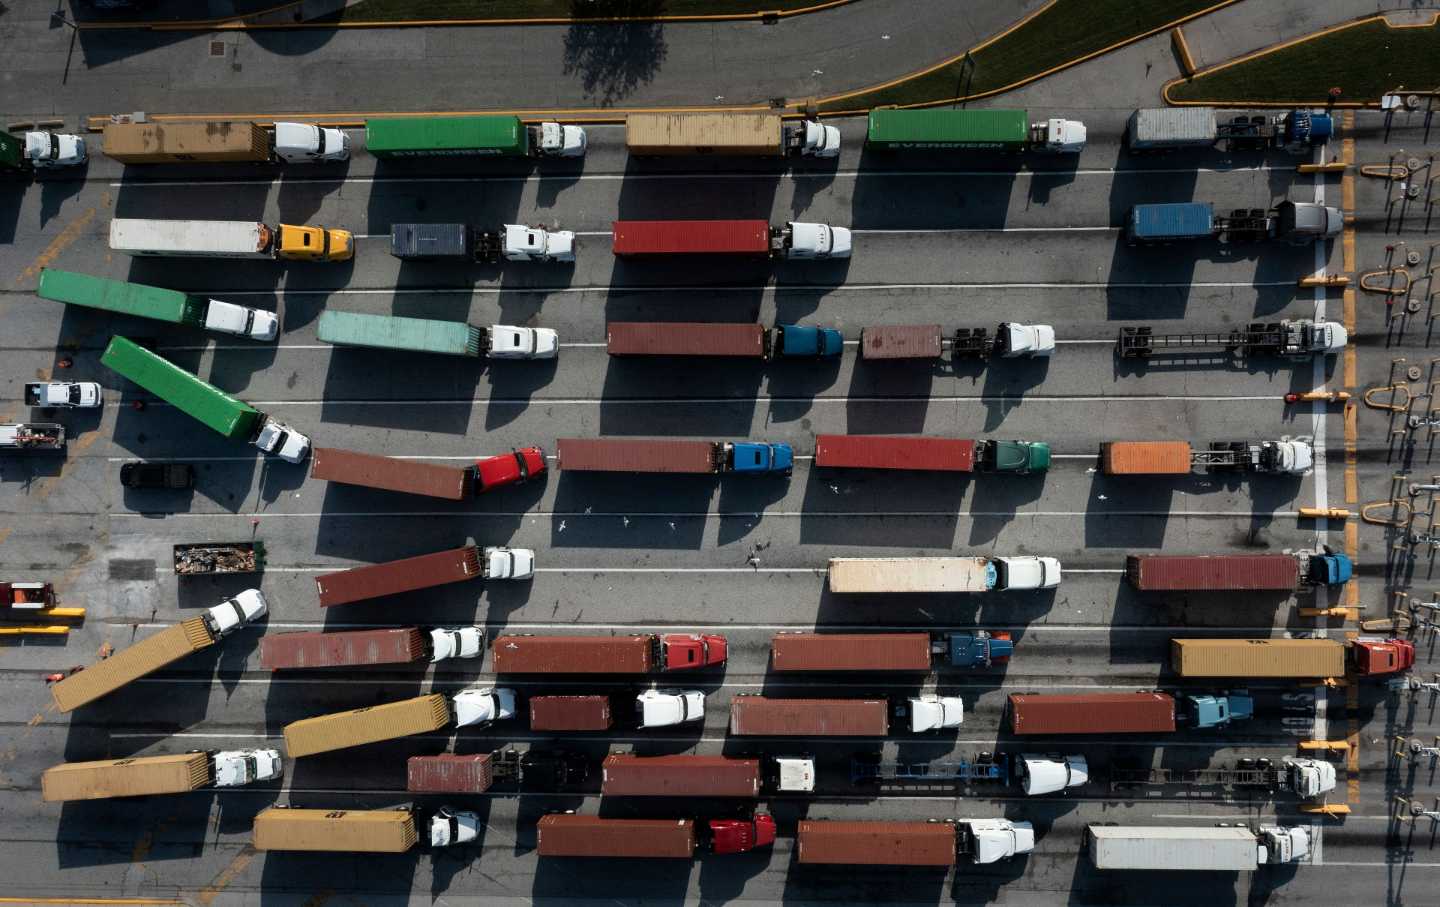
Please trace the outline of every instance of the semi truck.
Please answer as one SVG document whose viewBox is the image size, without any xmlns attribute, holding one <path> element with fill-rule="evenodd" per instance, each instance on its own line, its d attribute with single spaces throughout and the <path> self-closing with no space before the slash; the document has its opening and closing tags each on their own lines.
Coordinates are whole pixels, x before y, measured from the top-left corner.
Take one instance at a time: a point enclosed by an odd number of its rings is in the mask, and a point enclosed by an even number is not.
<svg viewBox="0 0 1440 907">
<path fill-rule="evenodd" d="M 102 149 L 106 156 L 125 164 L 209 162 L 296 163 L 345 161 L 350 155 L 350 138 L 340 129 L 295 122 L 275 122 L 271 129 L 254 122 L 216 121 L 211 122 L 161 123 L 113 123 L 105 125 Z"/>
<path fill-rule="evenodd" d="M 1011 730 L 1018 735 L 1044 735 L 1118 733 L 1169 733 L 1181 728 L 1208 729 L 1227 726 L 1230 722 L 1252 718 L 1255 703 L 1248 691 L 1238 690 L 1219 693 L 1168 693 L 1153 691 L 1126 693 L 1039 694 L 1027 693 L 1009 694 L 1008 707 Z"/>
<path fill-rule="evenodd" d="M 557 441 L 557 467 L 563 471 L 699 474 L 789 475 L 793 467 L 793 450 L 789 444 L 781 442 L 731 442 L 663 439 L 584 439 L 562 438 Z"/>
<path fill-rule="evenodd" d="M 951 785 L 958 789 L 967 789 L 976 783 L 992 783 L 1007 787 L 1018 786 L 1028 797 L 1062 793 L 1087 784 L 1090 777 L 1087 759 L 1079 755 L 1027 753 L 1013 754 L 983 752 L 974 757 L 952 761 L 886 760 L 879 754 L 858 756 L 851 759 L 851 784 L 888 791 L 922 788 L 933 792 L 937 785 Z"/>
<path fill-rule="evenodd" d="M 1054 557 L 1024 555 L 1003 557 L 905 557 L 883 558 L 831 558 L 828 567 L 829 590 L 838 593 L 960 592 L 1019 591 L 1056 588 L 1061 580 L 1061 563 Z"/>
<path fill-rule="evenodd" d="M 1272 209 L 1234 209 L 1227 215 L 1216 216 L 1210 203 L 1191 202 L 1186 203 L 1139 204 L 1131 207 L 1126 218 L 1126 240 L 1131 245 L 1153 245 L 1215 237 L 1221 243 L 1255 242 L 1269 239 L 1282 241 L 1294 245 L 1304 245 L 1337 236 L 1343 227 L 1344 217 L 1339 208 L 1307 202 L 1287 201 L 1278 204 Z"/>
<path fill-rule="evenodd" d="M 886 699 L 859 699 L 775 698 L 757 694 L 739 694 L 732 699 L 730 713 L 730 734 L 740 736 L 885 736 L 889 733 L 892 715 L 898 728 L 917 733 L 957 728 L 963 723 L 963 703 L 960 697 L 922 694 L 892 703 Z"/>
<path fill-rule="evenodd" d="M 1241 826 L 1189 827 L 1131 826 L 1092 824 L 1086 828 L 1086 851 L 1097 869 L 1221 871 L 1227 872 L 1252 871 L 1263 865 L 1296 863 L 1307 860 L 1311 847 L 1311 831 L 1303 826 L 1262 825 L 1255 829 Z"/>
<path fill-rule="evenodd" d="M 553 792 L 579 786 L 589 777 L 589 763 L 584 756 L 570 752 L 531 750 L 521 753 L 511 747 L 491 753 L 477 754 L 446 754 L 408 757 L 406 764 L 406 791 L 420 793 L 454 793 L 477 794 L 486 792 L 497 782 L 515 789 Z"/>
<path fill-rule="evenodd" d="M 961 328 L 947 336 L 939 325 L 879 325 L 863 327 L 860 344 L 861 358 L 865 360 L 911 359 L 937 359 L 941 357 L 948 341 L 950 353 L 956 357 L 987 360 L 995 356 L 1002 358 L 1043 358 L 1053 354 L 1055 347 L 1055 332 L 1051 325 L 1006 322 L 999 325 L 993 337 L 986 328 Z"/>
<path fill-rule="evenodd" d="M 66 432 L 64 426 L 57 423 L 2 423 L 0 427 L 0 451 L 23 452 L 64 452 L 66 448 Z"/>
<path fill-rule="evenodd" d="M 1304 153 L 1315 146 L 1325 144 L 1335 129 L 1331 114 L 1298 109 L 1283 113 L 1261 115 L 1247 114 L 1236 115 L 1225 121 L 1218 120 L 1216 108 L 1206 107 L 1138 108 L 1127 121 L 1126 146 L 1130 152 L 1159 152 L 1183 149 L 1212 148 L 1222 143 L 1231 151 L 1279 148 L 1295 153 Z"/>
<path fill-rule="evenodd" d="M 688 113 L 631 113 L 626 116 L 626 147 L 631 156 L 679 156 L 683 155 L 835 158 L 841 153 L 841 138 L 839 128 L 811 120 L 787 123 L 778 113 L 692 112 Z"/>
<path fill-rule="evenodd" d="M 352 231 L 332 228 L 281 224 L 276 227 L 253 221 L 165 220 L 124 218 L 113 218 L 110 225 L 109 246 L 111 250 L 137 256 L 192 257 L 250 259 L 277 259 L 295 261 L 343 261 L 352 259 L 354 252 Z"/>
<path fill-rule="evenodd" d="M 197 752 L 59 764 L 46 769 L 41 776 L 42 797 L 47 802 L 59 802 L 185 793 L 204 788 L 229 788 L 278 779 L 284 774 L 280 752 L 271 749 Z"/>
<path fill-rule="evenodd" d="M 852 250 L 852 235 L 849 228 L 817 223 L 789 222 L 779 226 L 772 226 L 764 220 L 616 220 L 612 226 L 612 252 L 618 256 L 708 255 L 712 254 L 809 260 L 849 258 Z"/>
<path fill-rule="evenodd" d="M 87 150 L 83 137 L 73 134 L 56 133 L 40 130 L 30 130 L 18 136 L 0 130 L 0 170 L 23 172 L 81 165 L 87 161 Z"/>
<path fill-rule="evenodd" d="M 608 731 L 614 724 L 610 698 L 608 695 L 562 695 L 558 696 L 532 696 L 528 698 L 531 730 L 548 732 L 565 731 Z"/>
<path fill-rule="evenodd" d="M 532 577 L 534 572 L 534 552 L 530 549 L 468 545 L 460 548 L 318 575 L 315 580 L 320 606 L 329 607 L 477 578 L 522 580 Z"/>
<path fill-rule="evenodd" d="M 1007 664 L 1013 653 L 1013 643 L 1008 632 L 968 631 L 932 635 L 928 633 L 817 633 L 781 632 L 772 637 L 771 668 L 777 672 L 818 671 L 868 671 L 929 672 L 937 662 L 941 667 L 966 669 L 983 668 Z"/>
<path fill-rule="evenodd" d="M 264 550 L 263 541 L 218 543 L 212 542 L 175 544 L 172 548 L 172 569 L 177 576 L 257 573 L 264 569 Z"/>
<path fill-rule="evenodd" d="M 1204 353 L 1224 354 L 1237 359 L 1253 356 L 1270 356 L 1294 359 L 1309 359 L 1338 353 L 1347 346 L 1350 337 L 1340 323 L 1300 319 L 1274 322 L 1250 322 L 1244 330 L 1184 333 L 1155 333 L 1151 326 L 1121 326 L 1115 352 L 1123 359 L 1150 359 L 1159 356 L 1170 358 L 1192 358 Z"/>
<path fill-rule="evenodd" d="M 1124 574 L 1135 589 L 1146 592 L 1179 591 L 1293 591 L 1302 587 L 1342 585 L 1353 576 L 1353 563 L 1347 555 L 1332 552 L 1328 548 L 1317 551 L 1300 551 L 1282 554 L 1240 555 L 1128 555 Z"/>
<path fill-rule="evenodd" d="M 259 341 L 272 341 L 279 335 L 279 320 L 275 313 L 222 301 L 193 296 L 182 292 L 55 269 L 41 269 L 37 291 L 40 297 L 58 302 L 204 329 Z"/>
<path fill-rule="evenodd" d="M 1304 639 L 1277 638 L 1205 639 L 1175 638 L 1171 640 L 1171 664 L 1177 675 L 1187 678 L 1266 678 L 1285 679 L 1342 677 L 1349 672 L 1361 677 L 1387 675 L 1405 671 L 1415 664 L 1415 644 L 1406 639 L 1360 636 L 1343 642 L 1324 638 Z"/>
<path fill-rule="evenodd" d="M 843 350 L 843 337 L 838 330 L 826 327 L 799 325 L 781 325 L 771 330 L 760 324 L 671 322 L 609 322 L 606 327 L 608 354 L 612 356 L 656 356 L 727 357 L 761 359 L 804 358 L 827 358 L 839 356 Z"/>
<path fill-rule="evenodd" d="M 486 328 L 459 322 L 327 310 L 320 315 L 316 335 L 320 341 L 337 345 L 387 349 L 489 359 L 552 359 L 558 354 L 558 335 L 554 329 L 498 325 Z"/>
<path fill-rule="evenodd" d="M 437 693 L 303 719 L 286 724 L 283 729 L 287 753 L 294 758 L 437 731 L 447 727 L 487 726 L 495 721 L 511 718 L 516 714 L 516 694 L 511 688 L 479 687 L 461 690 L 449 697 Z"/>
<path fill-rule="evenodd" d="M 485 628 L 478 626 L 424 629 L 413 627 L 327 632 L 295 632 L 267 635 L 260 639 L 260 665 L 267 670 L 303 669 L 439 662 L 455 658 L 476 658 L 484 655 Z"/>
<path fill-rule="evenodd" d="M 810 793 L 814 792 L 815 768 L 813 759 L 801 756 L 742 758 L 713 755 L 676 755 L 642 756 L 626 753 L 615 753 L 606 757 L 602 764 L 601 796 L 729 797 L 755 799 L 764 794 L 793 792 Z"/>
<path fill-rule="evenodd" d="M 968 856 L 976 864 L 991 864 L 1029 853 L 1034 849 L 1035 836 L 1032 824 L 995 818 L 916 821 L 849 821 L 802 819 L 798 822 L 795 848 L 798 864 L 942 867 L 954 866 L 959 856 Z"/>
<path fill-rule="evenodd" d="M 254 819 L 252 846 L 258 851 L 291 851 L 373 853 L 405 853 L 420 843 L 420 831 L 425 833 L 424 843 L 432 848 L 468 843 L 478 839 L 481 822 L 476 813 L 441 807 L 431 812 L 408 808 L 381 810 L 305 809 L 285 806 L 272 806 L 261 811 Z"/>
<path fill-rule="evenodd" d="M 747 818 L 701 820 L 683 819 L 621 819 L 564 813 L 543 816 L 536 825 L 536 852 L 542 857 L 664 858 L 691 859 L 699 852 L 722 854 L 740 853 L 773 844 L 776 834 L 775 821 L 767 814 L 757 814 Z"/>
<path fill-rule="evenodd" d="M 727 657 L 727 643 L 724 636 L 713 634 L 668 633 L 610 636 L 542 636 L 523 634 L 506 634 L 495 637 L 493 648 L 493 670 L 497 673 L 552 674 L 604 673 L 613 674 L 643 674 L 705 668 L 723 665 Z"/>
<path fill-rule="evenodd" d="M 117 335 L 112 337 L 101 359 L 102 364 L 228 439 L 248 441 L 264 452 L 276 455 L 289 462 L 301 463 L 309 453 L 310 441 L 307 437 L 124 337 Z"/>
<path fill-rule="evenodd" d="M 23 391 L 25 403 L 28 407 L 45 408 L 98 408 L 102 402 L 101 386 L 94 382 L 44 381 L 42 382 L 25 382 Z"/>
<path fill-rule="evenodd" d="M 1278 764 L 1267 758 L 1244 758 L 1231 767 L 1179 770 L 1168 768 L 1118 766 L 1110 769 L 1110 791 L 1143 791 L 1149 798 L 1174 793 L 1185 798 L 1193 797 L 1203 789 L 1208 792 L 1222 791 L 1228 794 L 1255 793 L 1271 796 L 1283 793 L 1305 801 L 1319 800 L 1335 789 L 1337 772 L 1334 764 L 1311 758 L 1284 757 Z"/>
<path fill-rule="evenodd" d="M 1079 121 L 1060 118 L 1050 118 L 1032 123 L 1027 111 L 1016 109 L 905 109 L 883 108 L 869 111 L 866 145 L 868 149 L 885 151 L 908 150 L 942 150 L 1063 153 L 1079 153 L 1085 146 L 1087 134 L 1085 125 Z"/>
<path fill-rule="evenodd" d="M 248 589 L 210 608 L 199 616 L 187 619 L 116 652 L 109 657 L 68 676 L 53 684 L 51 690 L 56 706 L 63 712 L 68 712 L 101 698 L 129 683 L 156 671 L 190 654 L 208 648 L 238 629 L 264 617 L 267 611 L 267 601 L 258 589 Z"/>
<path fill-rule="evenodd" d="M 1112 441 L 1101 444 L 1101 463 L 1105 475 L 1188 475 L 1196 468 L 1213 473 L 1299 475 L 1307 474 L 1314 466 L 1314 449 L 1310 443 L 1298 440 L 1273 441 L 1213 441 L 1205 448 L 1196 450 L 1186 441 Z"/>
<path fill-rule="evenodd" d="M 845 435 L 817 435 L 815 443 L 815 466 L 825 468 L 883 469 L 890 470 L 1005 473 L 1020 475 L 1043 472 L 1049 468 L 1051 457 L 1050 446 L 1045 442 L 976 440 L 911 436 Z"/>
<path fill-rule="evenodd" d="M 479 116 L 442 116 L 391 118 L 370 118 L 366 120 L 366 150 L 380 160 L 441 157 L 579 157 L 584 155 L 587 147 L 586 133 L 582 127 L 551 122 L 525 124 L 519 117 L 506 115 L 483 115 Z"/>
<path fill-rule="evenodd" d="M 674 688 L 653 688 L 645 691 L 635 697 L 634 706 L 638 726 L 643 729 L 675 726 L 704 720 L 705 696 L 703 691 Z"/>
<path fill-rule="evenodd" d="M 430 261 L 437 260 L 469 261 L 493 265 L 505 261 L 574 262 L 574 231 L 550 230 L 540 226 L 506 224 L 494 230 L 480 230 L 465 224 L 436 224 L 398 223 L 391 226 L 391 255 L 402 260 Z"/>
</svg>

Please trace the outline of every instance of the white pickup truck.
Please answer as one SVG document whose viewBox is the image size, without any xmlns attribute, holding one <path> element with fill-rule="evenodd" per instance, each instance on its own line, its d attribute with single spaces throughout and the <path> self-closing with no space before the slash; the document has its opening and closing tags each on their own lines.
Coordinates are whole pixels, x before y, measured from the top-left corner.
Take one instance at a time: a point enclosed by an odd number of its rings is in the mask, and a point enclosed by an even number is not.
<svg viewBox="0 0 1440 907">
<path fill-rule="evenodd" d="M 102 405 L 101 386 L 95 382 L 64 382 L 51 381 L 25 383 L 24 394 L 27 406 L 43 408 L 94 408 Z"/>
</svg>

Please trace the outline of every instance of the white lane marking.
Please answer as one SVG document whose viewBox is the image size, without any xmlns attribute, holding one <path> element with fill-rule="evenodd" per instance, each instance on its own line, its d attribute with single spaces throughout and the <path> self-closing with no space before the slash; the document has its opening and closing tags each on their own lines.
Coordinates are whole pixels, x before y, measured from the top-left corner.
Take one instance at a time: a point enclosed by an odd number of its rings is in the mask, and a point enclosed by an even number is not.
<svg viewBox="0 0 1440 907">
<path fill-rule="evenodd" d="M 248 401 L 253 406 L 309 406 L 374 405 L 378 406 L 501 405 L 536 406 L 563 405 L 608 405 L 631 404 L 649 406 L 663 404 L 694 405 L 702 404 L 749 405 L 757 403 L 901 403 L 908 402 L 988 405 L 997 401 L 1012 400 L 1033 404 L 1038 402 L 1083 403 L 1151 402 L 1155 403 L 1186 402 L 1233 402 L 1276 401 L 1282 399 L 1282 394 L 1249 395 L 1147 394 L 1085 395 L 1039 395 L 1026 393 L 1012 397 L 975 395 L 883 396 L 826 396 L 822 397 L 765 395 L 745 397 L 693 398 L 620 398 L 616 397 L 516 398 L 392 399 L 309 399 Z M 169 406 L 159 400 L 154 405 Z"/>
<path fill-rule="evenodd" d="M 1027 624 L 1005 625 L 987 621 L 985 627 L 1000 630 L 1016 630 L 1033 632 L 1106 633 L 1118 629 L 1128 633 L 1151 633 L 1168 635 L 1173 633 L 1199 630 L 1216 633 L 1244 632 L 1255 633 L 1262 629 L 1253 626 L 1243 627 L 1209 626 L 1198 628 L 1191 626 L 1121 626 L 1110 624 Z M 621 628 L 657 626 L 656 619 L 636 623 L 620 622 L 597 623 L 566 621 L 544 622 L 498 622 L 482 625 L 496 630 L 515 631 L 543 630 L 561 627 L 574 630 L 607 630 Z M 339 623 L 320 621 L 288 621 L 269 620 L 266 625 L 272 629 L 381 629 L 415 626 L 417 622 L 401 623 Z M 860 627 L 846 628 L 848 632 L 905 632 L 959 630 L 970 630 L 974 625 L 949 626 L 936 623 L 928 623 L 921 625 L 886 625 L 866 624 Z M 809 623 L 797 624 L 724 624 L 717 627 L 727 631 L 790 631 L 816 626 Z M 176 624 L 162 621 L 134 623 L 119 620 L 105 622 L 140 629 L 163 629 Z M 666 632 L 680 632 L 692 629 L 715 629 L 714 625 L 665 624 Z"/>
<path fill-rule="evenodd" d="M 249 344 L 227 344 L 217 343 L 209 345 L 166 345 L 154 347 L 160 351 L 204 351 L 212 349 L 216 351 L 246 351 L 259 353 L 277 350 L 335 350 L 336 345 L 327 343 L 307 344 L 273 344 L 269 345 Z M 1058 339 L 1054 342 L 1058 345 L 1115 345 L 1115 340 L 1108 339 Z M 609 343 L 602 341 L 582 342 L 559 342 L 560 348 L 590 349 L 602 349 L 607 347 Z M 857 339 L 842 341 L 844 345 L 858 347 L 861 341 Z"/>
<path fill-rule="evenodd" d="M 1313 481 L 1315 490 L 1315 506 L 1323 511 L 1328 508 L 1328 475 L 1326 459 L 1326 438 L 1328 407 L 1324 402 L 1316 401 L 1311 406 L 1311 431 L 1314 449 Z M 1315 686 L 1314 691 L 1315 714 L 1314 731 L 1316 739 L 1328 740 L 1328 721 L 1326 710 L 1321 708 L 1321 703 L 1327 701 L 1329 690 L 1323 686 Z M 1311 384 L 1315 390 L 1324 391 L 1326 387 L 1326 356 L 1314 358 Z M 1314 276 L 1324 276 L 1327 265 L 1327 240 L 1314 242 Z M 1322 285 L 1313 289 L 1314 319 L 1318 324 L 1325 319 L 1327 289 Z M 1325 173 L 1315 173 L 1314 178 L 1314 201 L 1318 206 L 1325 203 Z M 1327 543 L 1328 519 L 1316 520 L 1315 535 L 1317 550 Z M 1328 636 L 1328 623 L 1326 618 L 1318 616 L 1313 621 L 1319 636 Z M 1324 159 L 1327 143 L 1315 148 L 1315 161 L 1320 164 Z M 1318 853 L 1320 843 L 1317 837 L 1314 847 Z"/>
<path fill-rule="evenodd" d="M 907 235 L 952 234 L 1021 233 L 1109 232 L 1119 233 L 1122 227 L 1107 226 L 1058 226 L 1012 227 L 948 228 L 876 229 L 864 229 L 852 228 L 851 232 L 855 235 Z"/>
<path fill-rule="evenodd" d="M 252 462 L 259 458 L 259 454 L 255 456 L 210 457 L 156 457 L 146 458 L 147 462 Z M 419 455 L 397 454 L 386 454 L 390 459 L 410 460 L 467 461 L 486 458 L 492 454 L 479 453 L 471 455 L 444 456 L 427 454 Z M 1063 459 L 1098 460 L 1099 453 L 1069 454 L 1052 452 L 1051 460 Z M 136 457 L 105 457 L 106 462 L 117 463 L 130 462 L 140 458 Z M 796 454 L 793 458 L 797 461 L 808 461 L 814 459 L 814 455 Z M 547 455 L 546 459 L 552 461 L 559 458 L 554 455 Z"/>
<path fill-rule="evenodd" d="M 378 685 L 403 683 L 410 679 L 424 679 L 424 675 L 417 671 L 412 678 L 379 678 L 371 680 L 338 677 L 328 678 L 293 678 L 277 675 L 272 677 L 240 678 L 227 677 L 223 682 L 226 687 L 232 684 L 266 685 Z M 746 689 L 791 688 L 811 691 L 818 685 L 813 681 L 786 681 L 768 680 L 764 682 L 727 682 L 707 687 L 707 693 L 723 689 Z M 1134 690 L 1137 684 L 1099 685 L 1041 682 L 1010 676 L 1006 678 L 1027 689 L 1065 690 L 1071 689 Z M 867 678 L 851 683 L 828 683 L 820 685 L 832 690 L 853 687 L 910 690 L 924 680 L 925 672 L 907 672 L 916 679 L 909 682 L 887 682 Z M 464 689 L 481 685 L 493 685 L 498 675 L 493 672 L 482 672 L 464 680 L 431 679 L 428 683 L 430 688 Z M 211 686 L 217 682 L 212 678 L 162 678 L 140 678 L 135 683 L 197 685 Z M 625 689 L 635 686 L 638 678 L 642 684 L 650 675 L 635 675 L 628 678 L 609 679 L 596 682 L 596 688 Z M 550 688 L 574 689 L 575 683 L 567 681 L 548 681 L 525 677 L 522 682 L 527 689 Z M 946 680 L 945 688 L 999 692 L 993 684 L 970 683 L 952 683 Z M 952 676 L 950 672 L 942 672 L 943 679 Z"/>
<path fill-rule="evenodd" d="M 583 517 L 604 518 L 754 518 L 887 518 L 944 517 L 948 518 L 1007 517 L 1090 517 L 1098 514 L 1110 517 L 1167 517 L 1270 518 L 1274 517 L 1297 518 L 1298 510 L 1257 511 L 1152 510 L 1151 511 L 1070 511 L 1064 510 L 1014 511 L 861 511 L 825 512 L 786 510 L 665 512 L 661 511 L 607 511 L 601 512 L 537 510 L 531 511 L 477 511 L 347 512 L 337 511 L 280 513 L 267 511 L 259 515 L 265 519 L 292 518 L 475 517 L 499 518 L 538 517 L 573 519 Z M 110 518 L 154 519 L 157 515 L 184 518 L 251 518 L 251 513 L 211 513 L 148 511 L 114 512 Z"/>
</svg>

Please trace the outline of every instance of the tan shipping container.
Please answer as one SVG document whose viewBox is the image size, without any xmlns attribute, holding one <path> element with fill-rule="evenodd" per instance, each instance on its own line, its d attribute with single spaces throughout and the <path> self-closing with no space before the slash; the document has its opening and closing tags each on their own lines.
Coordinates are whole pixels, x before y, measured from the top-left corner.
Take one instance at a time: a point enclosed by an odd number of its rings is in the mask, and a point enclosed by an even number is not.
<svg viewBox="0 0 1440 907">
<path fill-rule="evenodd" d="M 339 810 L 269 807 L 256 816 L 253 828 L 253 846 L 257 850 L 402 853 L 414 847 L 418 839 L 413 813 L 408 810 Z"/>
<path fill-rule="evenodd" d="M 626 119 L 626 139 L 628 152 L 639 155 L 738 155 L 779 156 L 782 152 L 782 121 L 779 115 L 760 113 L 646 113 L 628 115 Z"/>
<path fill-rule="evenodd" d="M 252 122 L 208 122 L 204 123 L 178 123 L 110 124 L 105 127 L 102 150 L 106 156 L 126 164 L 178 162 L 264 162 L 270 160 L 270 140 L 268 130 Z"/>
<path fill-rule="evenodd" d="M 439 730 L 447 726 L 451 718 L 448 703 L 442 694 L 433 694 L 410 699 L 303 719 L 286 725 L 284 731 L 287 753 L 292 757 L 305 756 Z"/>
<path fill-rule="evenodd" d="M 170 627 L 140 641 L 54 684 L 51 688 L 54 700 L 61 712 L 67 712 L 100 698 L 132 681 L 155 671 L 193 652 L 207 648 L 216 642 L 202 618 L 196 617 Z"/>
<path fill-rule="evenodd" d="M 828 564 L 828 580 L 830 591 L 838 593 L 967 592 L 983 592 L 988 590 L 986 559 L 977 557 L 902 557 L 898 558 L 831 558 Z"/>
<path fill-rule="evenodd" d="M 1188 474 L 1192 471 L 1191 448 L 1189 442 L 1141 441 L 1116 441 L 1103 443 L 1101 449 L 1103 472 L 1108 475 Z"/>
<path fill-rule="evenodd" d="M 1183 678 L 1322 678 L 1343 676 L 1345 672 L 1345 645 L 1338 641 L 1325 639 L 1172 639 L 1172 667 Z"/>
<path fill-rule="evenodd" d="M 190 792 L 204 786 L 211 781 L 210 756 L 204 752 L 60 764 L 44 770 L 41 778 L 43 799 L 48 802 L 56 802 Z"/>
</svg>

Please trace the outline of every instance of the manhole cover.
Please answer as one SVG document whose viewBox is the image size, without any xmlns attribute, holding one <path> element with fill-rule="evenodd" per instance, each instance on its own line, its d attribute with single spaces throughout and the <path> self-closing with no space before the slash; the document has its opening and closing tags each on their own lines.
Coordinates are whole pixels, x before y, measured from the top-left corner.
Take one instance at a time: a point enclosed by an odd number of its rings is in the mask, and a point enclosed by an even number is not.
<svg viewBox="0 0 1440 907">
<path fill-rule="evenodd" d="M 1407 252 L 1406 257 L 1407 264 L 1410 266 L 1418 266 L 1422 258 L 1420 252 L 1412 249 Z"/>
<path fill-rule="evenodd" d="M 1419 381 L 1422 375 L 1422 369 L 1418 366 L 1410 366 L 1407 370 L 1407 379 L 1413 381 Z"/>
<path fill-rule="evenodd" d="M 226 55 L 226 45 L 224 41 L 218 40 L 213 40 L 208 43 L 209 49 L 209 57 L 222 58 Z"/>
<path fill-rule="evenodd" d="M 1419 312 L 1421 308 L 1421 302 L 1418 298 L 1410 297 L 1406 303 L 1406 309 L 1408 313 L 1415 314 Z M 1418 376 L 1413 380 L 1418 380 Z M 1418 372 L 1418 368 L 1414 370 Z"/>
</svg>

